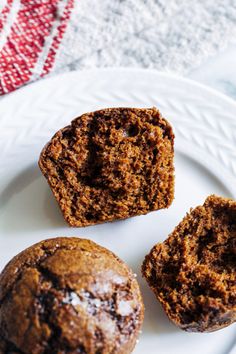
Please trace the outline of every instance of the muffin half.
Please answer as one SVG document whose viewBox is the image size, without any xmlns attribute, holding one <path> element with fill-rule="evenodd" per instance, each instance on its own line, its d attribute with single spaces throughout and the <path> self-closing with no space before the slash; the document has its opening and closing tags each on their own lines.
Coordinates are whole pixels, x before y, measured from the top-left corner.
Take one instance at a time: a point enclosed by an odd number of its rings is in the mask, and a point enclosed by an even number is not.
<svg viewBox="0 0 236 354">
<path fill-rule="evenodd" d="M 173 165 L 174 147 L 174 136 L 171 126 L 161 115 L 157 109 L 112 108 L 84 114 L 72 121 L 70 125 L 58 131 L 42 151 L 39 161 L 40 168 L 47 180 L 67 222 L 72 226 L 85 226 L 129 217 L 143 214 L 170 206 L 174 196 L 174 169 Z"/>
<path fill-rule="evenodd" d="M 178 326 L 187 331 L 214 331 L 227 326 L 236 321 L 236 201 L 211 195 L 206 200 L 203 205 L 191 210 L 163 243 L 156 244 L 145 259 L 142 268 L 142 272 L 148 283 L 170 319 Z"/>
</svg>

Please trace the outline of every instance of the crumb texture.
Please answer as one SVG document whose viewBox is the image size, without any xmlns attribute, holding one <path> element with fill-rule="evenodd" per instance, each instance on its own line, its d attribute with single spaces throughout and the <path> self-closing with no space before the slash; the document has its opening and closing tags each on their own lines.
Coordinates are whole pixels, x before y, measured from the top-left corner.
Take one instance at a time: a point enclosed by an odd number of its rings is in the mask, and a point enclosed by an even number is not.
<svg viewBox="0 0 236 354">
<path fill-rule="evenodd" d="M 43 150 L 39 160 L 39 165 L 49 184 L 67 222 L 72 226 L 84 226 L 147 213 L 154 210 L 168 207 L 172 202 L 174 195 L 174 169 L 173 165 L 174 143 L 174 135 L 170 124 L 162 117 L 157 109 L 113 108 L 85 114 L 72 121 L 71 125 L 57 132 Z"/>
<path fill-rule="evenodd" d="M 142 267 L 142 271 L 144 276 L 169 317 L 176 325 L 187 331 L 214 331 L 227 326 L 236 321 L 236 201 L 212 195 L 205 200 L 204 206 L 199 206 L 192 210 L 187 215 L 164 242 L 156 245 L 146 257 Z"/>
<path fill-rule="evenodd" d="M 40 242 L 19 254 L 6 266 L 0 276 L 0 354 L 16 353 L 27 354 L 64 354 L 68 353 L 95 354 L 124 354 L 132 352 L 139 334 L 143 318 L 143 304 L 138 284 L 133 273 L 124 263 L 108 250 L 88 240 L 75 238 L 58 238 Z"/>
</svg>

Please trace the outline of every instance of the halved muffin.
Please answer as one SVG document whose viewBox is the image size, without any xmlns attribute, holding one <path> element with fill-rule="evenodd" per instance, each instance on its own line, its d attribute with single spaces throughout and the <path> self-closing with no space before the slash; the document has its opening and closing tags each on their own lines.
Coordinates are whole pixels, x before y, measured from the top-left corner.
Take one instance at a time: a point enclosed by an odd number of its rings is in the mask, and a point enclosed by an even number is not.
<svg viewBox="0 0 236 354">
<path fill-rule="evenodd" d="M 211 195 L 206 200 L 203 205 L 191 210 L 163 243 L 156 244 L 145 258 L 142 268 L 142 272 L 148 283 L 170 319 L 178 326 L 187 331 L 214 331 L 227 326 L 236 321 L 236 204 L 233 200 Z"/>
<path fill-rule="evenodd" d="M 58 131 L 42 151 L 39 161 L 40 168 L 47 180 L 67 222 L 72 226 L 84 226 L 131 217 L 137 215 L 145 214 L 151 211 L 166 208 L 171 204 L 174 196 L 174 168 L 173 164 L 174 148 L 174 135 L 170 124 L 164 119 L 156 108 L 147 109 L 125 108 L 110 108 L 85 114 L 72 121 L 70 125 Z"/>
</svg>

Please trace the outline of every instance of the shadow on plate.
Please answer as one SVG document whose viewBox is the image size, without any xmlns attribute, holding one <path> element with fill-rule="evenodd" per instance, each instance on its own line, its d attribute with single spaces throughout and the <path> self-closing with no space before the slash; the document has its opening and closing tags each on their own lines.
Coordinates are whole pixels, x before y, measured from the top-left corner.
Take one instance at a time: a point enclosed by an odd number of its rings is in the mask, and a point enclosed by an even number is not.
<svg viewBox="0 0 236 354">
<path fill-rule="evenodd" d="M 56 228 L 66 226 L 58 206 L 44 177 L 42 176 L 38 166 L 35 164 L 30 166 L 12 180 L 10 181 L 8 185 L 0 195 L 0 212 L 2 221 L 1 222 L 3 231 L 10 233 L 29 231 L 52 228 Z"/>
</svg>

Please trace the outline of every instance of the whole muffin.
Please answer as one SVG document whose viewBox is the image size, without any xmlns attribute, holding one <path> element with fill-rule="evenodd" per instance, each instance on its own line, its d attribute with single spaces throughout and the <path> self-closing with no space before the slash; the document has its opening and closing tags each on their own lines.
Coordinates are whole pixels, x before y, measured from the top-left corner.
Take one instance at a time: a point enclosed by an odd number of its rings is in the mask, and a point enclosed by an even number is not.
<svg viewBox="0 0 236 354">
<path fill-rule="evenodd" d="M 227 326 L 236 321 L 236 202 L 232 200 L 213 195 L 208 197 L 203 205 L 191 210 L 164 242 L 156 245 L 146 257 L 142 267 L 142 272 L 147 281 L 169 317 L 177 326 L 187 331 L 211 332 Z"/>
<path fill-rule="evenodd" d="M 57 238 L 43 241 L 25 250 L 11 260 L 0 275 L 0 354 L 18 353 L 31 354 L 75 353 L 88 354 L 129 353 L 133 350 L 139 334 L 143 319 L 144 308 L 138 284 L 133 273 L 125 263 L 108 250 L 88 240 L 76 238 Z"/>
<path fill-rule="evenodd" d="M 174 196 L 174 169 L 173 165 L 174 149 L 174 135 L 170 124 L 164 119 L 156 108 L 147 109 L 127 108 L 110 108 L 84 114 L 72 121 L 70 125 L 58 131 L 42 151 L 39 161 L 40 168 L 48 182 L 65 218 L 69 225 L 77 227 L 84 226 L 121 219 L 143 214 L 170 206 Z"/>
</svg>

